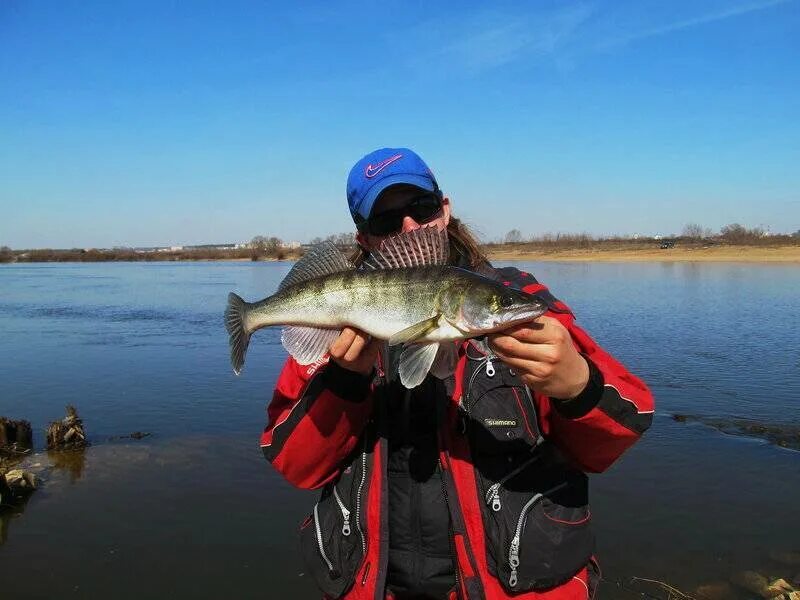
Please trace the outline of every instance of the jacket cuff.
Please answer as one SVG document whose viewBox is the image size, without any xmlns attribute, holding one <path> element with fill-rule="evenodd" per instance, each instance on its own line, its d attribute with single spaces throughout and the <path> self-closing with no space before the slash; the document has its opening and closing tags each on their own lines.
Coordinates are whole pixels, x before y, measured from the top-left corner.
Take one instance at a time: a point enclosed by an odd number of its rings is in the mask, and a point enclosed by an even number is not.
<svg viewBox="0 0 800 600">
<path fill-rule="evenodd" d="M 604 376 L 590 358 L 582 354 L 589 368 L 589 378 L 585 387 L 577 397 L 568 400 L 551 398 L 551 404 L 560 415 L 569 419 L 576 419 L 584 416 L 597 406 L 602 396 L 604 388 Z"/>
<path fill-rule="evenodd" d="M 344 368 L 334 361 L 330 360 L 320 374 L 321 382 L 325 388 L 337 396 L 345 400 L 358 403 L 362 402 L 367 398 L 373 376 L 373 374 L 365 375 Z"/>
</svg>

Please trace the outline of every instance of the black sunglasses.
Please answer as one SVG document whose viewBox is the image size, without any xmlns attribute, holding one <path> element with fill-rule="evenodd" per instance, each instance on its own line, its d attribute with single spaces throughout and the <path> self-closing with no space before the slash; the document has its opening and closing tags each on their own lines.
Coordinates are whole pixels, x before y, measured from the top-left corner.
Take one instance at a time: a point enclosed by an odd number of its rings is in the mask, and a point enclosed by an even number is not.
<svg viewBox="0 0 800 600">
<path fill-rule="evenodd" d="M 402 227 L 403 219 L 408 216 L 418 223 L 423 224 L 432 220 L 441 212 L 443 203 L 440 195 L 435 193 L 429 193 L 416 197 L 400 208 L 388 210 L 375 215 L 371 215 L 368 219 L 359 218 L 356 226 L 359 232 L 376 236 L 384 236 L 399 232 Z"/>
</svg>

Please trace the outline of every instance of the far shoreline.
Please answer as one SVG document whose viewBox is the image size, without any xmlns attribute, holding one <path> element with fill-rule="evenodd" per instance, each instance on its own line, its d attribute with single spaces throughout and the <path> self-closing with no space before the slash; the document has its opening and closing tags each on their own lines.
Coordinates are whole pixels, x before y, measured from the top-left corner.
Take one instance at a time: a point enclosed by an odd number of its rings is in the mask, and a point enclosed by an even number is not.
<svg viewBox="0 0 800 600">
<path fill-rule="evenodd" d="M 486 256 L 491 260 L 528 261 L 600 262 L 724 262 L 800 264 L 800 246 L 731 246 L 652 248 L 608 249 L 570 249 L 548 250 L 516 249 L 487 249 Z"/>
<path fill-rule="evenodd" d="M 681 244 L 665 248 L 649 244 L 636 243 L 594 244 L 590 247 L 561 247 L 520 244 L 488 244 L 481 246 L 481 250 L 490 261 L 569 262 L 715 262 L 800 265 L 800 244 L 756 245 L 734 244 Z M 139 255 L 115 255 L 106 251 L 70 252 L 48 251 L 40 256 L 13 259 L 0 264 L 14 264 L 122 262 L 128 263 L 169 262 L 183 263 L 200 262 L 294 262 L 302 256 L 295 251 L 288 251 L 283 255 L 243 256 L 240 250 L 234 255 L 194 255 L 188 252 Z M 350 248 L 342 250 L 346 254 L 350 253 Z"/>
</svg>

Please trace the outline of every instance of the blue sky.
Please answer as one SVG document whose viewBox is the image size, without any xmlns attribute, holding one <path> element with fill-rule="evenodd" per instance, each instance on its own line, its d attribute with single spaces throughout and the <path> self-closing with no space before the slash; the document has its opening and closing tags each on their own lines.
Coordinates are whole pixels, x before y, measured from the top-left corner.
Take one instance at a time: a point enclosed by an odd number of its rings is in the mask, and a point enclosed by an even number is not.
<svg viewBox="0 0 800 600">
<path fill-rule="evenodd" d="M 15 248 L 177 244 L 242 241 L 261 233 L 301 241 L 352 229 L 345 201 L 345 177 L 355 160 L 381 146 L 412 146 L 427 160 L 458 214 L 489 241 L 516 227 L 524 233 L 667 234 L 694 222 L 715 230 L 732 221 L 789 233 L 800 227 L 800 0 L 651 1 L 440 3 L 98 2 L 3 1 L 0 8 L 0 242 Z"/>
</svg>

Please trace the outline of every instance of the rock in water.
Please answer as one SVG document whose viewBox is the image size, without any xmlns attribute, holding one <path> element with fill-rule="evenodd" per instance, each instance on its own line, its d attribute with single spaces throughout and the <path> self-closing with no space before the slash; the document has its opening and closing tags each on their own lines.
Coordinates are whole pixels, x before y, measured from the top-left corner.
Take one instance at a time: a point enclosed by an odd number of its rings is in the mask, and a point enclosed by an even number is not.
<svg viewBox="0 0 800 600">
<path fill-rule="evenodd" d="M 78 415 L 74 406 L 68 405 L 66 409 L 67 414 L 65 418 L 60 421 L 52 422 L 47 429 L 47 450 L 74 448 L 81 448 L 89 445 L 86 436 L 82 422 Z"/>
</svg>

